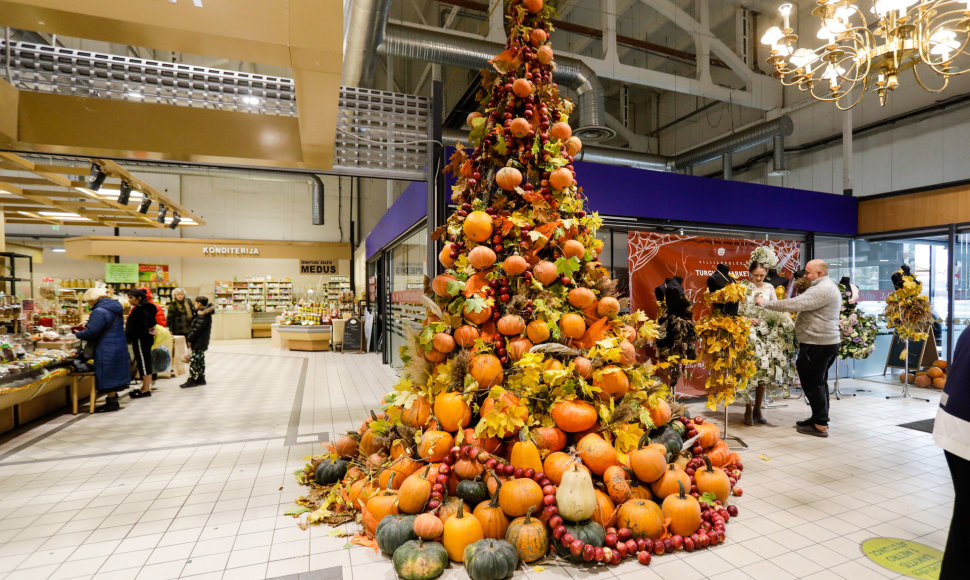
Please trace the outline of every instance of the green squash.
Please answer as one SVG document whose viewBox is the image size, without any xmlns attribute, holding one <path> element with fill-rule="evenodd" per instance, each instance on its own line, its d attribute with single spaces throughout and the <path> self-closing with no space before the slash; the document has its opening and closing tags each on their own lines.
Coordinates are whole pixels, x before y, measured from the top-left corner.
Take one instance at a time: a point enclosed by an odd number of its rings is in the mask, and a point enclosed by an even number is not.
<svg viewBox="0 0 970 580">
<path fill-rule="evenodd" d="M 469 506 L 476 506 L 480 503 L 489 499 L 489 492 L 486 482 L 475 480 L 463 480 L 458 483 L 456 489 L 456 495 L 460 498 L 466 501 Z"/>
<path fill-rule="evenodd" d="M 678 455 L 682 449 L 683 443 L 683 439 L 676 429 L 668 425 L 651 432 L 651 442 L 664 445 L 667 450 L 668 460 Z"/>
<path fill-rule="evenodd" d="M 348 461 L 340 458 L 335 460 L 324 460 L 318 465 L 315 471 L 315 480 L 318 485 L 327 485 L 335 483 L 339 481 L 345 476 L 348 466 Z"/>
<path fill-rule="evenodd" d="M 564 521 L 564 525 L 568 533 L 588 544 L 597 547 L 603 547 L 605 544 L 605 538 L 606 534 L 604 528 L 599 524 L 591 520 L 575 523 Z M 554 540 L 553 544 L 557 554 L 574 562 L 584 562 L 582 555 L 576 556 L 572 555 L 568 547 L 563 545 L 559 540 Z"/>
<path fill-rule="evenodd" d="M 474 542 L 464 549 L 463 560 L 466 571 L 472 580 L 500 580 L 511 576 L 518 565 L 518 556 L 515 547 L 507 541 L 488 538 Z"/>
<path fill-rule="evenodd" d="M 376 529 L 376 540 L 381 550 L 388 556 L 392 556 L 400 546 L 409 541 L 418 539 L 413 529 L 413 526 L 416 516 L 403 514 L 392 514 L 384 517 L 379 523 Z"/>
<path fill-rule="evenodd" d="M 440 576 L 449 562 L 449 558 L 446 549 L 439 543 L 420 540 L 411 540 L 399 546 L 393 556 L 394 569 L 399 577 L 404 580 L 431 580 Z"/>
<path fill-rule="evenodd" d="M 675 419 L 668 423 L 668 426 L 673 429 L 682 437 L 683 439 L 686 433 L 686 427 L 684 423 L 679 419 Z"/>
</svg>

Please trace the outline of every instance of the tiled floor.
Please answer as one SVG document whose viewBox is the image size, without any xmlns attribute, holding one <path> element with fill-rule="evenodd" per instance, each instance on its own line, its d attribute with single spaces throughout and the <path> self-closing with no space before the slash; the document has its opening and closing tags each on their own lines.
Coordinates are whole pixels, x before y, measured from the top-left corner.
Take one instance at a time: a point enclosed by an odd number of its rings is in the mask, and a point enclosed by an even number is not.
<svg viewBox="0 0 970 580">
<path fill-rule="evenodd" d="M 304 532 L 284 513 L 301 492 L 292 475 L 329 435 L 358 425 L 396 378 L 375 355 L 275 352 L 266 341 L 215 341 L 208 357 L 207 387 L 179 390 L 180 379 L 161 380 L 152 399 L 124 402 L 122 412 L 105 415 L 63 415 L 0 442 L 0 579 L 273 578 L 317 571 L 312 577 L 374 580 L 395 577 L 389 561 L 318 526 Z M 740 452 L 745 465 L 739 518 L 728 523 L 726 544 L 709 550 L 660 556 L 647 569 L 632 561 L 613 568 L 586 569 L 549 560 L 519 570 L 517 578 L 766 578 L 847 578 L 853 580 L 895 577 L 862 555 L 859 542 L 874 535 L 912 539 L 942 549 L 952 506 L 952 487 L 941 451 L 933 445 L 930 435 L 896 425 L 933 416 L 940 395 L 930 391 L 931 403 L 884 399 L 899 387 L 862 381 L 842 381 L 845 390 L 863 387 L 873 391 L 832 402 L 832 437 L 823 440 L 796 434 L 791 424 L 808 413 L 802 400 L 781 401 L 788 406 L 768 410 L 769 426 L 744 427 L 732 408 L 730 434 L 741 436 L 751 448 Z M 444 578 L 465 578 L 461 567 L 452 567 Z"/>
</svg>

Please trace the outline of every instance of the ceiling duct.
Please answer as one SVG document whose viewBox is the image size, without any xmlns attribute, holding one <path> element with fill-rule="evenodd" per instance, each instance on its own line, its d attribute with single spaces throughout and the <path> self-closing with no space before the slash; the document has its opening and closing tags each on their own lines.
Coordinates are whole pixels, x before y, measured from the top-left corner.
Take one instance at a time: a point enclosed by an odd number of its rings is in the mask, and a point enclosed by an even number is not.
<svg viewBox="0 0 970 580">
<path fill-rule="evenodd" d="M 784 148 L 784 137 L 780 135 L 776 135 L 773 139 L 773 152 L 772 157 L 773 161 L 772 168 L 768 173 L 769 176 L 784 176 L 790 174 L 787 164 Z"/>
<path fill-rule="evenodd" d="M 682 170 L 714 160 L 730 153 L 735 153 L 771 141 L 777 136 L 785 137 L 791 135 L 793 131 L 793 123 L 790 117 L 786 115 L 749 128 L 687 151 L 674 157 L 672 163 L 674 170 Z"/>
<path fill-rule="evenodd" d="M 623 166 L 652 171 L 669 171 L 668 160 L 665 156 L 637 152 L 628 150 L 584 145 L 580 153 L 576 156 L 575 160 L 610 165 Z M 468 144 L 468 133 L 460 130 L 444 130 L 442 137 L 446 146 L 453 146 L 459 141 Z"/>
<path fill-rule="evenodd" d="M 341 82 L 342 86 L 358 87 L 363 79 L 370 78 L 374 70 L 375 52 L 373 48 L 382 43 L 389 13 L 391 0 L 354 0 L 352 4 L 349 24 L 343 50 L 344 58 L 342 66 Z"/>
<path fill-rule="evenodd" d="M 466 36 L 396 24 L 387 24 L 383 43 L 378 46 L 377 54 L 400 57 L 438 64 L 443 64 L 476 70 L 489 67 L 488 61 L 504 49 L 504 45 Z M 607 126 L 604 101 L 604 90 L 594 71 L 582 61 L 564 57 L 557 57 L 554 79 L 558 84 L 575 90 L 578 96 L 578 121 L 574 133 L 585 141 L 592 142 L 606 140 L 616 135 L 615 131 Z"/>
</svg>

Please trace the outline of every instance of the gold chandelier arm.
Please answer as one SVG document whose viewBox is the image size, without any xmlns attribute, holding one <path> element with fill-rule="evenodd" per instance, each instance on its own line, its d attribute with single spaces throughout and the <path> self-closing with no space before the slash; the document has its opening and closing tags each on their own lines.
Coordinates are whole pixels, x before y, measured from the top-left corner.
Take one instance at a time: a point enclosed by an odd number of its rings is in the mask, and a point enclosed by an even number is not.
<svg viewBox="0 0 970 580">
<path fill-rule="evenodd" d="M 912 67 L 915 79 L 920 86 L 925 90 L 932 93 L 939 93 L 944 91 L 947 87 L 949 83 L 949 76 L 945 75 L 943 77 L 944 81 L 942 86 L 938 89 L 934 89 L 929 87 L 920 79 L 918 71 L 919 66 L 917 65 Z"/>
</svg>

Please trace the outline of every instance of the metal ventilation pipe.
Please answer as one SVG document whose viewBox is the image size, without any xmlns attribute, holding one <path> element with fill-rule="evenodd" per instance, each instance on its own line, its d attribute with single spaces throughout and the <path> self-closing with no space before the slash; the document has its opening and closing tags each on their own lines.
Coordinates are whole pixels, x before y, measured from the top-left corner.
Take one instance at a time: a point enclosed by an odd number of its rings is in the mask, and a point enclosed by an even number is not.
<svg viewBox="0 0 970 580">
<path fill-rule="evenodd" d="M 324 185 L 321 179 L 316 175 L 312 174 L 308 176 L 311 185 L 311 212 L 313 225 L 324 225 Z"/>
<path fill-rule="evenodd" d="M 769 141 L 778 136 L 784 137 L 793 134 L 793 123 L 790 117 L 786 115 L 746 129 L 675 156 L 672 161 L 673 169 L 681 170 L 722 157 L 726 153 L 735 153 Z"/>
<path fill-rule="evenodd" d="M 732 153 L 728 152 L 723 155 L 722 160 L 722 176 L 724 180 L 731 180 L 733 177 L 733 157 Z"/>
<path fill-rule="evenodd" d="M 505 49 L 503 45 L 465 36 L 395 24 L 387 24 L 383 43 L 377 47 L 377 54 L 394 56 L 471 69 L 488 68 L 488 60 Z M 604 102 L 604 90 L 594 71 L 580 60 L 563 57 L 556 57 L 557 68 L 554 74 L 556 82 L 577 92 L 579 119 L 574 133 L 585 141 L 601 141 L 615 136 L 615 131 L 607 126 Z"/>
<path fill-rule="evenodd" d="M 575 160 L 595 163 L 630 167 L 647 170 L 664 172 L 669 171 L 668 159 L 664 156 L 619 149 L 584 145 L 580 153 L 576 156 Z M 451 129 L 443 132 L 443 140 L 446 146 L 454 146 L 458 140 L 468 145 L 468 135 L 465 131 Z"/>
<path fill-rule="evenodd" d="M 773 153 L 772 157 L 773 161 L 772 168 L 768 173 L 769 176 L 780 176 L 789 175 L 790 171 L 787 166 L 787 162 L 784 150 L 784 136 L 778 135 L 773 138 Z"/>
<path fill-rule="evenodd" d="M 380 45 L 384 38 L 384 32 L 389 14 L 391 0 L 353 0 L 348 30 L 344 43 L 341 82 L 343 86 L 360 87 L 361 80 L 369 78 L 373 71 L 375 53 L 373 47 Z"/>
</svg>

